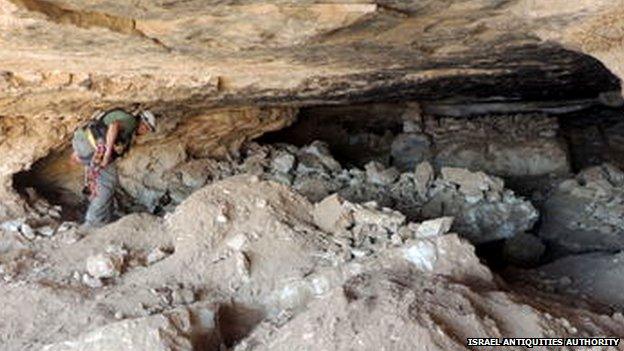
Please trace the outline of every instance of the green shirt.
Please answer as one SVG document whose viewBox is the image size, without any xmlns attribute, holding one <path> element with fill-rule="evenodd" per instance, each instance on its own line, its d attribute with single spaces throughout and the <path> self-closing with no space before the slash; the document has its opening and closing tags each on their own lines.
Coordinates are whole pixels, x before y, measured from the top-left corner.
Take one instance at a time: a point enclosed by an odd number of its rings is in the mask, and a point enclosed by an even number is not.
<svg viewBox="0 0 624 351">
<path fill-rule="evenodd" d="M 121 129 L 116 141 L 115 144 L 123 144 L 127 149 L 132 139 L 133 135 L 138 127 L 139 123 L 135 117 L 121 110 L 113 110 L 105 115 L 102 119 L 102 121 L 107 127 L 116 121 L 119 121 L 121 125 Z M 90 143 L 83 128 L 80 128 L 75 131 L 73 141 L 73 147 L 78 153 L 84 157 L 89 157 L 93 151 L 93 147 Z"/>
<path fill-rule="evenodd" d="M 129 142 L 132 138 L 136 131 L 139 125 L 139 123 L 135 117 L 121 110 L 115 110 L 106 114 L 102 119 L 105 125 L 109 126 L 116 121 L 120 122 L 121 129 L 117 138 L 117 142 L 121 141 L 125 142 Z"/>
</svg>

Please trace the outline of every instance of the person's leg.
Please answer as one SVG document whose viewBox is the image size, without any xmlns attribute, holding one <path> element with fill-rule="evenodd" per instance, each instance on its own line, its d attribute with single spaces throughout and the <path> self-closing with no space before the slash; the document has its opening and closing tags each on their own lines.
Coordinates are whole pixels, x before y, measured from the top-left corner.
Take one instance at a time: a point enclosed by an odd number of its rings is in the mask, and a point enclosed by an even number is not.
<svg viewBox="0 0 624 351">
<path fill-rule="evenodd" d="M 91 199 L 85 218 L 85 224 L 89 226 L 98 227 L 109 223 L 112 219 L 114 211 L 114 194 L 118 181 L 116 168 L 114 164 L 111 164 L 104 169 L 100 171 L 97 181 L 97 189 L 95 197 Z"/>
</svg>

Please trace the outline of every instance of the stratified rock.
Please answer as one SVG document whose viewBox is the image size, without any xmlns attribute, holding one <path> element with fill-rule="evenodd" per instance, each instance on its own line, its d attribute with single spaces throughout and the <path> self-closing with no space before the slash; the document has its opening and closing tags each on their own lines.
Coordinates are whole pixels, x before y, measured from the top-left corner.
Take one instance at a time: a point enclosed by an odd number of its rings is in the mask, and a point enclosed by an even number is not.
<svg viewBox="0 0 624 351">
<path fill-rule="evenodd" d="M 10 185 L 13 174 L 29 168 L 37 160 L 67 144 L 73 131 L 97 109 L 138 104 L 151 107 L 162 120 L 158 136 L 139 146 L 147 149 L 172 139 L 189 139 L 188 150 L 192 157 L 209 155 L 225 157 L 236 152 L 243 141 L 291 124 L 293 115 L 271 118 L 270 109 L 251 110 L 240 106 L 252 104 L 291 106 L 351 104 L 375 101 L 461 100 L 503 103 L 531 100 L 548 101 L 572 99 L 613 104 L 603 93 L 620 90 L 619 80 L 598 61 L 582 53 L 596 56 L 616 75 L 624 75 L 617 25 L 623 17 L 619 0 L 548 5 L 542 2 L 513 0 L 507 2 L 467 0 L 459 4 L 452 2 L 358 2 L 328 3 L 310 2 L 224 3 L 219 6 L 206 6 L 200 2 L 174 2 L 162 7 L 160 3 L 145 3 L 139 11 L 130 3 L 102 0 L 95 4 L 73 0 L 19 1 L 1 0 L 0 98 L 2 102 L 0 183 L 1 215 L 22 212 L 24 205 Z M 142 184 L 162 169 L 156 162 L 134 174 L 123 169 L 122 177 Z M 161 193 L 147 194 L 145 189 L 130 188 L 144 199 L 148 208 Z M 29 60 L 15 60 L 15 52 L 25 53 Z M 615 35 L 605 35 L 600 31 L 613 31 Z M 564 49 L 575 47 L 584 53 Z M 211 110 L 215 106 L 226 106 L 220 110 Z M 260 12 L 264 20 L 256 21 Z"/>
<path fill-rule="evenodd" d="M 589 168 L 581 172 L 576 178 L 562 182 L 548 198 L 543 205 L 543 218 L 539 233 L 541 238 L 566 252 L 609 251 L 624 249 L 624 222 L 621 217 L 624 212 L 624 173 L 613 166 L 607 164 L 601 166 Z"/>
<path fill-rule="evenodd" d="M 529 182 L 536 178 L 556 175 L 560 176 L 568 174 L 570 167 L 567 152 L 567 147 L 560 138 L 557 118 L 538 114 L 523 114 L 517 115 L 509 114 L 507 115 L 484 115 L 477 118 L 453 118 L 431 119 L 426 121 L 425 132 L 432 136 L 432 146 L 435 150 L 434 163 L 437 167 L 454 167 L 465 168 L 475 171 L 480 170 L 495 176 L 512 178 Z"/>
</svg>

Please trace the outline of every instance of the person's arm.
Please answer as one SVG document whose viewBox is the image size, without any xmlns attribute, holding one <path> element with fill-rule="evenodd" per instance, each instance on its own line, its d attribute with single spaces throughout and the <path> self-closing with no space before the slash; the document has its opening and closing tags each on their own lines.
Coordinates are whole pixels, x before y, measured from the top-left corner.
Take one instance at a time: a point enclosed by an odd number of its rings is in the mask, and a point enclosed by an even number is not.
<svg viewBox="0 0 624 351">
<path fill-rule="evenodd" d="M 114 150 L 114 145 L 121 128 L 121 125 L 119 121 L 116 121 L 109 125 L 106 136 L 106 150 L 102 162 L 101 166 L 106 167 L 110 161 L 112 154 Z"/>
</svg>

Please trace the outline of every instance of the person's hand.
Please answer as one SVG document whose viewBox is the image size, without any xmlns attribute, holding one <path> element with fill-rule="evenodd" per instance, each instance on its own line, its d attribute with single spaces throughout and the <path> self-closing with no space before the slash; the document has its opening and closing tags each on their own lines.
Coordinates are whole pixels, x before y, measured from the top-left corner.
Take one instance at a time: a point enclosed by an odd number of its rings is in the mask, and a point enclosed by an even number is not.
<svg viewBox="0 0 624 351">
<path fill-rule="evenodd" d="M 112 157 L 112 153 L 107 150 L 104 155 L 100 164 L 101 168 L 104 168 L 109 164 Z"/>
<path fill-rule="evenodd" d="M 70 158 L 71 161 L 76 164 L 81 164 L 81 160 L 76 151 L 73 151 Z"/>
</svg>

